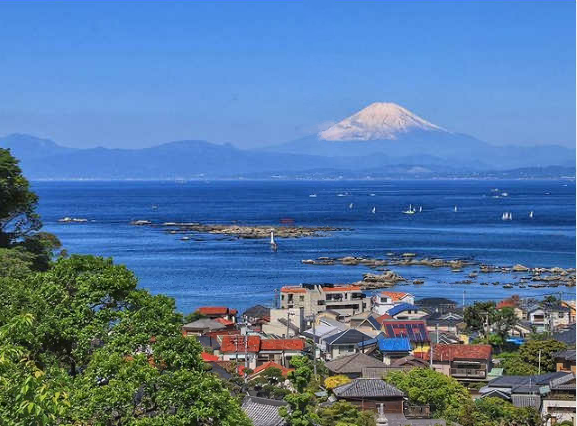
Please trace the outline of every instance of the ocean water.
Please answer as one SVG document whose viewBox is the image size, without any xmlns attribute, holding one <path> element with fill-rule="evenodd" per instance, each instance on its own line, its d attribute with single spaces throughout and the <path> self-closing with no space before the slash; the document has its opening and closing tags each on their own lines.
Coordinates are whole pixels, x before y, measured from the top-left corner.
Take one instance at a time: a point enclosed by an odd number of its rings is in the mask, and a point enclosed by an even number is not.
<svg viewBox="0 0 577 426">
<path fill-rule="evenodd" d="M 301 260 L 323 256 L 358 256 L 385 257 L 387 252 L 416 252 L 419 257 L 466 258 L 495 265 L 511 265 L 575 267 L 575 183 L 571 181 L 494 181 L 452 180 L 447 181 L 224 181 L 156 182 L 33 182 L 33 188 L 40 196 L 39 209 L 46 231 L 55 233 L 69 252 L 110 256 L 135 272 L 142 287 L 174 297 L 180 310 L 187 313 L 202 305 L 226 305 L 242 310 L 256 304 L 272 305 L 280 286 L 305 282 L 349 283 L 360 280 L 368 268 L 361 266 L 314 266 L 301 264 Z M 280 218 L 293 218 L 296 225 L 347 227 L 322 238 L 278 239 L 279 250 L 272 253 L 267 240 L 246 240 L 214 235 L 199 235 L 188 241 L 181 241 L 180 236 L 168 234 L 159 228 L 129 225 L 130 220 L 144 219 L 156 222 L 199 222 L 206 223 L 279 224 Z M 481 281 L 508 281 L 505 275 L 479 276 L 476 284 L 450 284 L 466 277 L 473 268 L 465 269 L 462 275 L 442 269 L 391 266 L 393 270 L 410 279 L 423 278 L 426 284 L 398 286 L 397 290 L 410 291 L 418 297 L 441 296 L 465 301 L 497 299 L 516 294 L 525 297 L 564 292 L 564 297 L 575 299 L 573 288 L 505 289 L 500 285 L 480 286 Z M 58 219 L 67 216 L 89 219 L 87 223 L 59 223 Z M 412 215 L 401 214 L 409 205 L 422 206 L 423 212 Z M 512 212 L 513 221 L 501 221 L 502 212 Z"/>
</svg>

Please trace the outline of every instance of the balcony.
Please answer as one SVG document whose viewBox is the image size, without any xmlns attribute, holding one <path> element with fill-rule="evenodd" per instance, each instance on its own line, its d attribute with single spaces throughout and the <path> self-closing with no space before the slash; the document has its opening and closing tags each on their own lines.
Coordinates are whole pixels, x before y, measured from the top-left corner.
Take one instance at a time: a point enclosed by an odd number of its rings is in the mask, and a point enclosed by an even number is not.
<svg viewBox="0 0 577 426">
<path fill-rule="evenodd" d="M 486 378 L 486 369 L 480 369 L 458 368 L 450 368 L 450 373 L 451 377 L 460 378 L 483 379 Z"/>
</svg>

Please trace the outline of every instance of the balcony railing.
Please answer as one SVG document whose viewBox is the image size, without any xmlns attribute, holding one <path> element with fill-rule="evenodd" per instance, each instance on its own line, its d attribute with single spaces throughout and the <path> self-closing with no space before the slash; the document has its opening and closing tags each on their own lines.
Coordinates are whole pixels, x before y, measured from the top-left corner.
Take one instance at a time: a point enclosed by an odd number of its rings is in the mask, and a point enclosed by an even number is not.
<svg viewBox="0 0 577 426">
<path fill-rule="evenodd" d="M 474 378 L 478 378 L 481 379 L 486 377 L 486 370 L 484 369 L 478 369 L 456 368 L 451 368 L 450 371 L 450 375 L 456 377 Z"/>
</svg>

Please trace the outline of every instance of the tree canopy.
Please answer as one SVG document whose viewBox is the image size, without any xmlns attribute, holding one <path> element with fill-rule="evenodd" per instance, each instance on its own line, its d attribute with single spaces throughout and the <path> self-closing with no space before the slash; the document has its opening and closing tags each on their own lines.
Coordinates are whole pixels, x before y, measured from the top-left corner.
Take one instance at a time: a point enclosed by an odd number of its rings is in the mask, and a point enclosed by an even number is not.
<svg viewBox="0 0 577 426">
<path fill-rule="evenodd" d="M 20 278 L 8 277 L 0 278 L 0 380 L 0 418 L 16 420 L 5 424 L 33 424 L 154 425 L 246 425 L 250 424 L 237 402 L 216 376 L 206 372 L 200 356 L 201 346 L 193 339 L 183 337 L 180 330 L 182 316 L 175 311 L 174 299 L 163 296 L 154 296 L 136 287 L 137 280 L 129 270 L 106 259 L 90 256 L 72 256 L 59 259 L 48 271 Z"/>
<path fill-rule="evenodd" d="M 0 148 L 0 246 L 5 248 L 18 239 L 40 229 L 41 225 L 39 217 L 35 211 L 38 200 L 37 195 L 30 190 L 29 184 L 28 180 L 24 177 L 16 159 L 11 154 L 9 150 Z"/>
</svg>

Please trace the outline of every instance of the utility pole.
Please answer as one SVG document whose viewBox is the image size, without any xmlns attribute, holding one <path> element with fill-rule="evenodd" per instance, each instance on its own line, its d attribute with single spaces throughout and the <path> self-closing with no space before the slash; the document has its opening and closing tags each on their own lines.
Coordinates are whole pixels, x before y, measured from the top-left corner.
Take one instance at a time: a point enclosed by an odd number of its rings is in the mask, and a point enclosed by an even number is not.
<svg viewBox="0 0 577 426">
<path fill-rule="evenodd" d="M 317 313 L 313 312 L 313 322 L 312 326 L 313 332 L 313 367 L 315 379 L 316 379 L 317 373 L 317 365 L 316 361 L 317 355 L 317 350 L 316 337 L 317 339 L 316 332 L 316 314 Z"/>
<path fill-rule="evenodd" d="M 466 292 L 467 291 L 463 290 L 462 302 L 463 310 L 465 307 L 465 298 Z"/>
<path fill-rule="evenodd" d="M 290 328 L 290 318 L 291 312 L 290 314 L 290 309 L 287 309 L 287 328 L 286 337 L 287 339 L 291 336 L 289 334 Z"/>
</svg>

